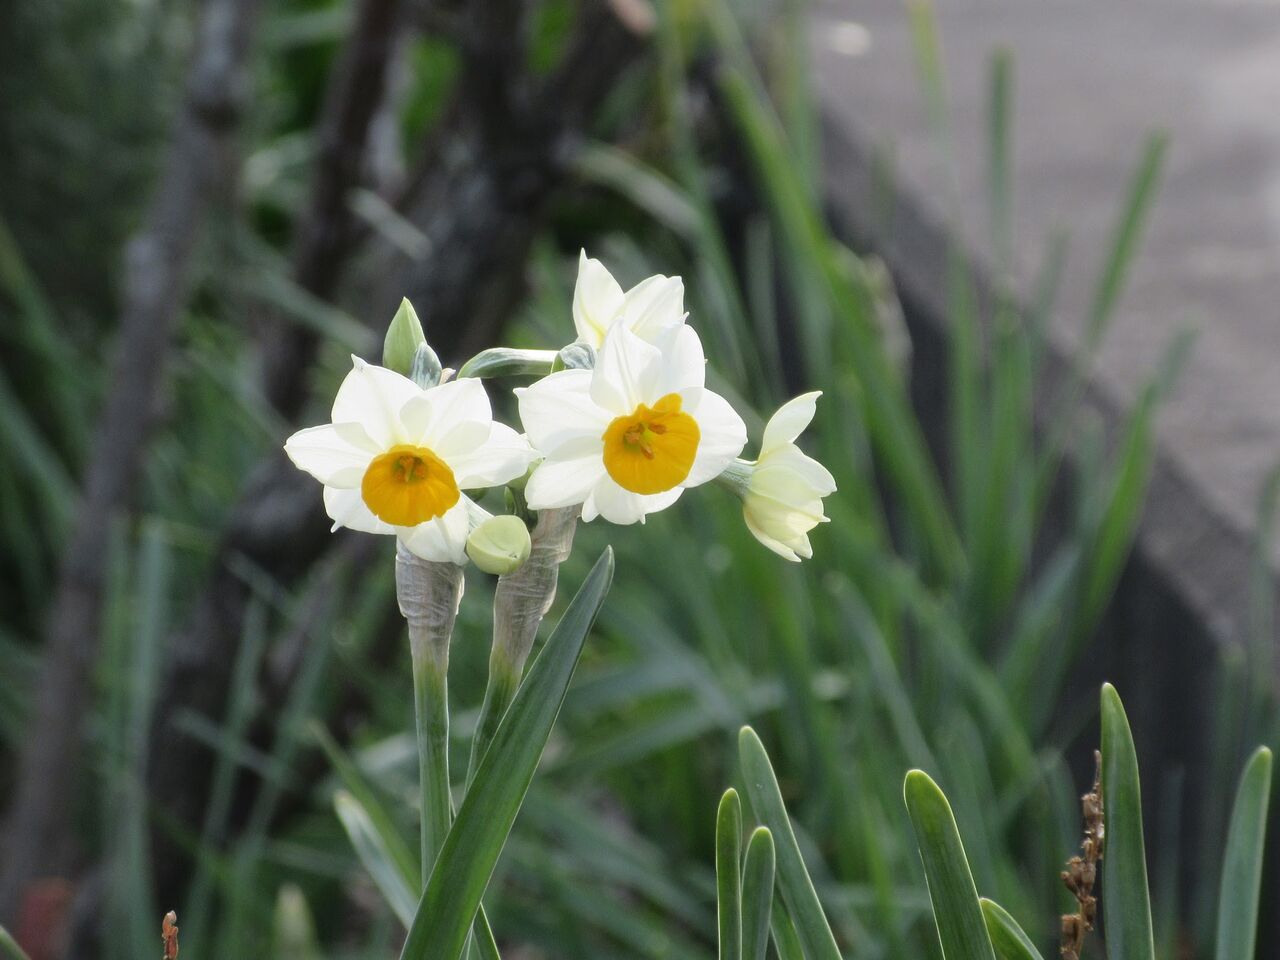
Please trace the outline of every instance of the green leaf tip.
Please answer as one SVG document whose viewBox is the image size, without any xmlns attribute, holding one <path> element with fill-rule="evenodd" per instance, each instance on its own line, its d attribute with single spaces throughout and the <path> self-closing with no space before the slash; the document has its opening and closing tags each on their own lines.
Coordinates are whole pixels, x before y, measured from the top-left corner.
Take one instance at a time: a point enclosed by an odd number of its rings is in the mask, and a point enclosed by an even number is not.
<svg viewBox="0 0 1280 960">
<path fill-rule="evenodd" d="M 717 914 L 719 939 L 719 960 L 741 960 L 742 928 L 742 885 L 741 866 L 742 806 L 736 789 L 729 788 L 723 794 L 717 810 L 716 835 Z"/>
<path fill-rule="evenodd" d="M 807 960 L 840 960 L 841 954 L 804 861 L 767 752 L 754 730 L 747 725 L 739 730 L 739 755 L 747 796 L 756 818 L 769 828 L 776 843 L 776 883 Z"/>
<path fill-rule="evenodd" d="M 1256 749 L 1247 762 L 1237 790 L 1227 834 L 1219 894 L 1215 960 L 1254 960 L 1264 851 L 1272 780 L 1272 755 L 1270 749 L 1264 746 Z"/>
<path fill-rule="evenodd" d="M 1107 837 L 1106 854 L 1102 862 L 1102 913 L 1107 932 L 1108 955 L 1114 960 L 1155 960 L 1155 950 L 1143 827 L 1139 770 L 1131 729 L 1120 697 L 1114 686 L 1108 683 L 1102 686 L 1100 696 L 1102 735 L 1102 794 Z"/>
<path fill-rule="evenodd" d="M 952 809 L 944 793 L 932 778 L 922 770 L 912 769 L 904 778 L 904 798 L 916 837 L 918 849 L 924 869 L 940 945 L 946 960 L 995 960 L 994 950 Z"/>
<path fill-rule="evenodd" d="M 998 960 L 1043 960 L 1042 956 L 1016 920 L 999 904 L 987 898 L 980 898 L 980 904 L 990 938 Z"/>
</svg>

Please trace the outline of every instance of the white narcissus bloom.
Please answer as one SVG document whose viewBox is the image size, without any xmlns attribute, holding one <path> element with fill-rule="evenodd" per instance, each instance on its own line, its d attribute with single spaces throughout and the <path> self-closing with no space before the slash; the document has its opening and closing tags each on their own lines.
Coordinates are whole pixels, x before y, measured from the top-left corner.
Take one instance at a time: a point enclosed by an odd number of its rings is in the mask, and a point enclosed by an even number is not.
<svg viewBox="0 0 1280 960">
<path fill-rule="evenodd" d="M 559 371 L 516 393 L 522 422 L 531 443 L 545 458 L 528 480 L 524 494 L 531 509 L 565 507 L 581 503 L 586 522 L 600 516 L 616 524 L 632 524 L 675 502 L 684 490 L 716 478 L 744 447 L 746 436 L 743 421 L 722 397 L 704 388 L 705 360 L 696 331 L 682 324 L 668 331 L 657 345 L 645 341 L 624 323 L 616 323 L 605 338 L 594 369 Z"/>
<path fill-rule="evenodd" d="M 525 438 L 503 424 L 494 421 L 488 397 L 480 380 L 465 377 L 424 390 L 402 375 L 353 357 L 353 369 L 345 378 L 334 401 L 331 423 L 298 431 L 286 441 L 285 450 L 294 464 L 324 484 L 324 504 L 335 525 L 371 533 L 396 534 L 410 552 L 427 560 L 466 563 L 465 548 L 472 521 L 488 516 L 461 491 L 501 485 L 525 473 L 534 455 Z"/>
<path fill-rule="evenodd" d="M 579 342 L 586 343 L 596 350 L 601 349 L 606 334 L 615 322 L 622 322 L 642 339 L 648 342 L 657 342 L 670 330 L 683 324 L 686 316 L 683 305 L 684 286 L 680 277 L 650 276 L 625 292 L 600 261 L 589 258 L 583 250 L 580 255 L 579 271 L 573 298 L 572 312 Z"/>
<path fill-rule="evenodd" d="M 749 530 L 762 544 L 787 559 L 794 561 L 813 556 L 807 533 L 827 518 L 821 500 L 837 489 L 831 473 L 818 462 L 804 454 L 794 442 L 814 418 L 819 392 L 811 392 L 787 402 L 770 419 L 765 429 L 759 459 L 749 468 L 750 476 L 744 494 L 744 517 Z"/>
</svg>

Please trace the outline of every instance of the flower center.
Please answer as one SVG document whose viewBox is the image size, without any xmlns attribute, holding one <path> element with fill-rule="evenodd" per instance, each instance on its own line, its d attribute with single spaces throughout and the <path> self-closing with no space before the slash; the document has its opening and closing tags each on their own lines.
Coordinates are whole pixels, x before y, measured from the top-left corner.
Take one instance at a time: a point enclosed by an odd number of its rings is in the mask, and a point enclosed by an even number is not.
<svg viewBox="0 0 1280 960">
<path fill-rule="evenodd" d="M 660 493 L 676 487 L 688 476 L 694 461 L 700 439 L 699 425 L 690 415 L 681 411 L 681 397 L 673 393 L 662 397 L 652 408 L 642 403 L 631 414 L 615 418 L 603 434 L 605 467 L 611 478 L 626 490 L 645 495 Z"/>
<path fill-rule="evenodd" d="M 413 526 L 440 517 L 458 502 L 460 494 L 452 469 L 428 448 L 404 444 L 394 446 L 371 462 L 364 475 L 361 486 L 362 498 L 373 514 L 385 522 L 397 526 Z"/>
</svg>

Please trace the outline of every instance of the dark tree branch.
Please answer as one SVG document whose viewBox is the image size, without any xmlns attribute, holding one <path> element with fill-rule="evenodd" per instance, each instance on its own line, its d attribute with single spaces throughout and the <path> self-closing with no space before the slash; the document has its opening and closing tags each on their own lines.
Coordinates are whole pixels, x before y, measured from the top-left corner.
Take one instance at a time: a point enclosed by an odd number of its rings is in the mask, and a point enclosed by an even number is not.
<svg viewBox="0 0 1280 960">
<path fill-rule="evenodd" d="M 293 266 L 295 282 L 321 300 L 332 300 L 351 246 L 353 228 L 348 195 L 361 179 L 372 122 L 384 97 L 399 8 L 399 0 L 359 0 L 353 29 L 331 77 L 317 135 L 318 147 L 309 205 L 297 228 Z M 305 377 L 318 344 L 314 334 L 296 325 L 276 323 L 264 349 L 264 390 L 271 405 L 289 420 L 296 419 L 305 398 Z"/>
<path fill-rule="evenodd" d="M 163 377 L 173 328 L 185 300 L 193 256 L 212 199 L 231 183 L 236 169 L 234 135 L 245 90 L 244 64 L 257 9 L 257 0 L 208 0 L 203 9 L 185 102 L 146 223 L 128 246 L 120 329 L 110 384 L 84 481 L 83 493 L 54 594 L 42 668 L 28 739 L 20 760 L 17 792 L 6 820 L 0 864 L 0 917 L 12 917 L 24 888 L 35 877 L 68 871 L 74 853 L 69 821 L 75 771 L 92 666 L 100 638 L 105 562 L 110 527 L 137 480 L 157 393 Z"/>
<path fill-rule="evenodd" d="M 581 70 L 594 81 L 591 90 L 578 90 L 570 77 L 552 81 L 526 105 L 511 89 L 538 90 L 531 77 L 519 74 L 500 86 L 459 84 L 459 93 L 419 175 L 406 212 L 430 240 L 425 256 L 415 262 L 372 239 L 368 253 L 376 280 L 355 295 L 374 306 L 371 316 L 388 319 L 399 297 L 408 292 L 423 317 L 433 344 L 446 360 L 455 360 L 472 347 L 491 344 L 522 294 L 524 265 L 531 241 L 542 224 L 547 201 L 568 175 L 566 146 L 582 136 L 582 126 L 639 46 L 601 4 L 588 18 L 564 68 Z M 278 454 L 259 467 L 235 510 L 215 561 L 211 583 L 195 603 L 187 631 L 175 638 L 176 652 L 158 708 L 148 794 L 170 817 L 189 824 L 200 824 L 211 762 L 207 748 L 179 731 L 171 722 L 180 711 L 193 710 L 218 723 L 225 710 L 226 697 L 251 591 L 234 571 L 237 559 L 246 559 L 280 584 L 293 586 L 332 544 L 315 483 Z M 274 367 L 291 393 L 278 399 L 282 409 L 295 412 L 303 400 L 306 364 L 316 348 L 314 333 L 298 331 Z M 171 899 L 181 883 L 183 856 L 159 833 L 155 843 L 158 883 Z M 510 121 L 502 130 L 476 122 L 477 97 Z M 494 59 L 474 50 L 463 71 L 480 70 Z M 290 679 L 278 674 L 261 679 L 265 689 L 278 689 Z M 508 48 L 511 23 L 492 37 L 502 50 Z M 476 0 L 459 18 L 487 5 Z M 279 697 L 263 697 L 269 713 Z M 493 136 L 502 138 L 501 149 L 491 149 Z M 287 660 L 301 662 L 296 649 Z"/>
</svg>

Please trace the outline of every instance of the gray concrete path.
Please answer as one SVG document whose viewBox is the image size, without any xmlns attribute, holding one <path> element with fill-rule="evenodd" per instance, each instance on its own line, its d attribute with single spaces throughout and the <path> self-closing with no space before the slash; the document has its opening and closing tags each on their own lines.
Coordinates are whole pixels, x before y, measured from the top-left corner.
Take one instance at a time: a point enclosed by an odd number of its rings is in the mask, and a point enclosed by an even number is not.
<svg viewBox="0 0 1280 960">
<path fill-rule="evenodd" d="M 827 1 L 815 10 L 811 47 L 820 103 L 831 134 L 826 157 L 829 191 L 838 212 L 887 256 L 900 281 L 923 292 L 941 290 L 936 238 L 955 209 L 969 250 L 982 257 L 989 251 L 985 159 L 989 65 L 992 51 L 1005 46 L 1014 54 L 1014 177 L 1017 274 L 1024 291 L 1040 266 L 1049 232 L 1058 226 L 1070 232 L 1070 253 L 1052 336 L 1064 357 L 1081 330 L 1120 204 L 1148 131 L 1164 128 L 1171 136 L 1165 175 L 1143 249 L 1098 363 L 1094 388 L 1096 401 L 1118 413 L 1131 403 L 1177 330 L 1190 326 L 1199 332 L 1194 352 L 1160 418 L 1161 466 L 1141 540 L 1189 594 L 1193 606 L 1221 633 L 1239 635 L 1246 549 L 1267 472 L 1280 461 L 1280 3 L 1070 0 L 937 3 L 954 141 L 954 191 L 928 128 L 906 8 L 893 0 Z M 868 168 L 876 154 L 890 157 L 903 215 L 884 223 L 872 215 L 876 191 Z"/>
</svg>

